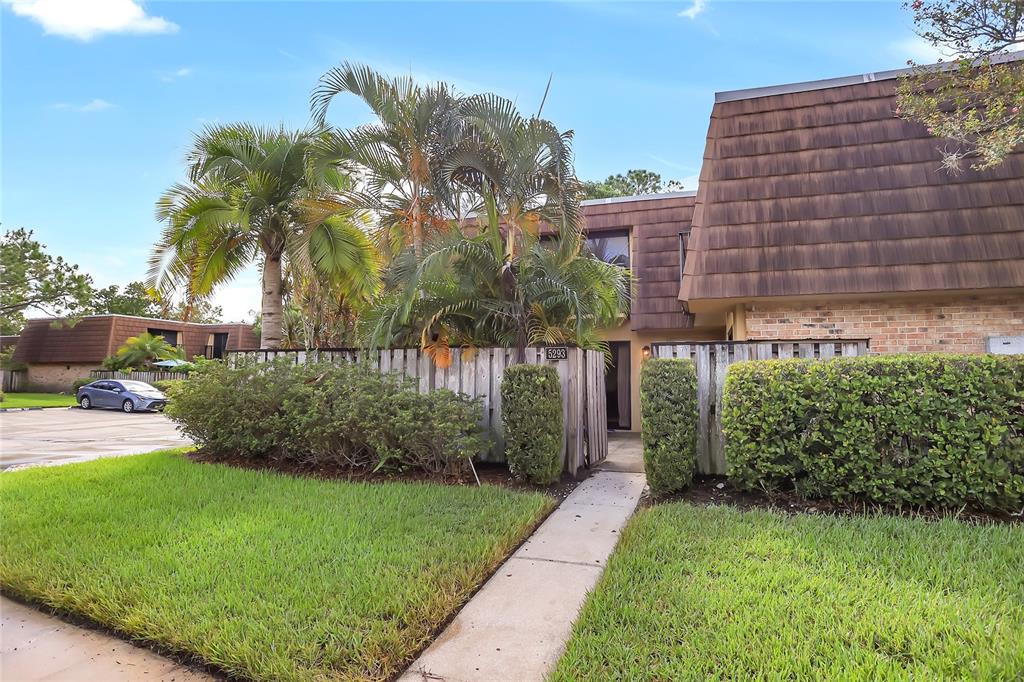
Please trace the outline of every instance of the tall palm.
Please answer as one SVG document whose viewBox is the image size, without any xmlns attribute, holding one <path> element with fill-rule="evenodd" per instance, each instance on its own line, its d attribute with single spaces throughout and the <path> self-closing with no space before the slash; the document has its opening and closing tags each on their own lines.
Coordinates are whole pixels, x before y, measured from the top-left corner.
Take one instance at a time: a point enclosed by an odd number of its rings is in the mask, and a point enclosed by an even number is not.
<svg viewBox="0 0 1024 682">
<path fill-rule="evenodd" d="M 441 366 L 447 363 L 449 345 L 473 347 L 491 345 L 517 348 L 521 359 L 524 349 L 531 344 L 572 343 L 593 348 L 602 346 L 597 330 L 616 324 L 629 310 L 629 272 L 579 251 L 578 234 L 573 227 L 560 227 L 553 239 L 542 241 L 528 233 L 523 234 L 522 247 L 515 255 L 508 252 L 494 198 L 485 197 L 486 220 L 483 228 L 468 236 L 459 227 L 426 243 L 423 259 L 416 259 L 408 251 L 392 264 L 388 289 L 394 291 L 363 317 L 364 333 L 372 345 L 391 345 L 415 342 L 428 351 Z"/>
<path fill-rule="evenodd" d="M 443 164 L 448 150 L 459 136 L 462 124 L 459 114 L 462 98 L 444 82 L 421 87 L 408 77 L 389 78 L 365 65 L 345 62 L 323 74 L 311 97 L 311 106 L 315 120 L 323 126 L 330 105 L 335 97 L 344 93 L 355 95 L 366 104 L 377 118 L 376 122 L 345 131 L 331 131 L 318 147 L 318 157 L 321 163 L 347 162 L 355 165 L 363 177 L 363 188 L 348 194 L 350 204 L 373 211 L 379 218 L 378 244 L 389 254 L 395 254 L 410 243 L 416 255 L 421 256 L 425 240 L 433 234 L 446 231 L 453 217 L 459 217 L 457 198 L 444 188 Z"/>
<path fill-rule="evenodd" d="M 583 223 L 579 200 L 581 185 L 575 176 L 572 147 L 572 131 L 560 132 L 554 124 L 538 115 L 525 118 L 509 100 L 490 93 L 466 98 L 460 108 L 464 134 L 445 159 L 444 172 L 450 183 L 466 187 L 479 199 L 473 210 L 483 211 L 486 196 L 492 196 L 505 229 L 506 252 L 511 257 L 524 236 L 537 237 L 541 224 L 555 225 L 566 233 L 565 247 L 577 247 Z"/>
<path fill-rule="evenodd" d="M 282 339 L 283 265 L 285 259 L 301 270 L 334 279 L 357 291 L 375 287 L 377 275 L 376 255 L 365 234 L 337 198 L 349 190 L 347 176 L 335 166 L 325 164 L 315 174 L 307 172 L 306 156 L 324 137 L 323 131 L 291 131 L 238 124 L 206 128 L 196 136 L 188 157 L 190 181 L 173 185 L 157 202 L 157 218 L 167 223 L 150 259 L 150 286 L 160 290 L 168 284 L 184 288 L 192 296 L 208 295 L 216 285 L 229 281 L 252 262 L 259 262 L 262 271 L 261 342 L 262 348 L 279 348 Z"/>
</svg>

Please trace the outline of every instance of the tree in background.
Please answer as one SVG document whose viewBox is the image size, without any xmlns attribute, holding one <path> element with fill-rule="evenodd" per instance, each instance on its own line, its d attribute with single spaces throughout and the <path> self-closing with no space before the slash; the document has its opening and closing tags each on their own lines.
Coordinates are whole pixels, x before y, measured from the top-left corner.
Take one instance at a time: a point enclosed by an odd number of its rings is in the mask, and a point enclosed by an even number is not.
<svg viewBox="0 0 1024 682">
<path fill-rule="evenodd" d="M 582 182 L 584 199 L 595 199 L 654 194 L 665 192 L 679 191 L 683 189 L 681 182 L 675 180 L 663 181 L 660 174 L 645 169 L 633 169 L 624 174 L 609 175 L 604 181 L 586 181 Z"/>
<path fill-rule="evenodd" d="M 162 317 L 160 309 L 155 299 L 151 296 L 144 283 L 135 281 L 121 287 L 114 285 L 95 290 L 90 308 L 93 314 L 115 314 L 145 317 Z"/>
<path fill-rule="evenodd" d="M 629 271 L 581 252 L 580 232 L 568 224 L 561 225 L 551 239 L 543 241 L 526 231 L 520 248 L 514 253 L 508 252 L 495 200 L 485 198 L 486 221 L 465 232 L 458 226 L 426 243 L 422 260 L 408 250 L 393 262 L 383 290 L 389 293 L 363 314 L 363 335 L 372 346 L 420 345 L 442 368 L 450 363 L 449 346 L 468 347 L 495 346 L 516 348 L 520 356 L 528 345 L 574 343 L 587 348 L 604 347 L 597 330 L 616 325 L 629 310 Z"/>
<path fill-rule="evenodd" d="M 16 229 L 5 232 L 0 239 L 0 334 L 18 334 L 24 325 L 26 312 L 33 311 L 48 316 L 66 316 L 71 318 L 89 312 L 93 297 L 92 281 L 89 276 L 79 271 L 78 266 L 47 253 L 45 245 L 34 239 L 32 230 Z"/>
<path fill-rule="evenodd" d="M 320 131 L 290 131 L 237 124 L 211 127 L 196 136 L 189 157 L 189 183 L 172 186 L 157 203 L 157 218 L 167 224 L 150 260 L 150 285 L 154 290 L 181 289 L 190 297 L 206 296 L 251 263 L 258 262 L 262 271 L 261 348 L 278 348 L 282 343 L 283 274 L 285 262 L 304 272 L 316 273 L 355 290 L 373 290 L 377 281 L 377 258 L 366 236 L 340 197 L 349 190 L 349 179 L 335 164 L 322 163 L 315 174 L 307 173 L 306 157 L 325 135 Z"/>
<path fill-rule="evenodd" d="M 572 146 L 573 131 L 561 132 L 553 123 L 536 115 L 527 117 L 522 115 L 511 100 L 490 93 L 465 98 L 460 108 L 462 134 L 444 162 L 444 175 L 449 192 L 465 191 L 464 198 L 475 215 L 485 215 L 492 208 L 497 211 L 500 223 L 505 233 L 505 249 L 511 260 L 519 245 L 538 238 L 542 223 L 581 234 L 583 221 L 579 203 L 580 184 L 575 175 Z"/>
<path fill-rule="evenodd" d="M 904 5 L 913 12 L 917 34 L 940 50 L 957 57 L 953 62 L 929 67 L 916 67 L 911 74 L 901 79 L 897 88 L 897 116 L 925 125 L 933 136 L 949 140 L 942 150 L 944 168 L 951 173 L 961 172 L 964 159 L 970 159 L 973 170 L 984 170 L 1001 164 L 1008 155 L 1024 143 L 1024 60 L 1001 60 L 1000 55 L 1024 47 L 1024 0 L 913 0 Z"/>
<path fill-rule="evenodd" d="M 378 121 L 348 130 L 331 130 L 321 140 L 315 155 L 316 166 L 344 164 L 355 169 L 362 182 L 339 197 L 342 205 L 371 212 L 377 217 L 378 225 L 375 242 L 382 254 L 388 259 L 410 244 L 417 254 L 422 254 L 423 243 L 430 236 L 447 230 L 458 209 L 450 194 L 442 190 L 442 165 L 448 148 L 460 134 L 460 97 L 444 82 L 423 87 L 407 77 L 390 78 L 362 64 L 345 62 L 323 74 L 311 98 L 312 115 L 322 126 L 333 98 L 346 93 L 356 96 L 371 109 Z"/>
</svg>

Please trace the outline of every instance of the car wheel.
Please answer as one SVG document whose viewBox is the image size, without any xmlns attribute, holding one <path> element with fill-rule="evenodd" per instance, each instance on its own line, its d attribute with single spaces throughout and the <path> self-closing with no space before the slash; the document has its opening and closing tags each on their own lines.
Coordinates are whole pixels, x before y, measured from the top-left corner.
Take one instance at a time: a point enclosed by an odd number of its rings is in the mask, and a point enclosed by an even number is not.
<svg viewBox="0 0 1024 682">
<path fill-rule="evenodd" d="M 133 401 L 125 399 L 122 405 L 123 412 L 127 413 L 131 413 L 135 411 L 135 407 Z"/>
<path fill-rule="evenodd" d="M 91 409 L 91 399 L 87 396 L 82 396 L 79 401 L 79 404 L 82 409 Z"/>
</svg>

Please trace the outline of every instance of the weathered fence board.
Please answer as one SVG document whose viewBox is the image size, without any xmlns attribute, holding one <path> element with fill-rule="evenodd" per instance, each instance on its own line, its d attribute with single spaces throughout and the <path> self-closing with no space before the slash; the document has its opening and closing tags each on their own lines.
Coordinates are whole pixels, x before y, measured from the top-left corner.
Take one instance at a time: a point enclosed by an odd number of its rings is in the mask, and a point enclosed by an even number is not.
<svg viewBox="0 0 1024 682">
<path fill-rule="evenodd" d="M 694 361 L 697 376 L 698 398 L 697 472 L 708 474 L 724 474 L 726 470 L 724 439 L 721 422 L 724 382 L 729 365 L 742 360 L 799 358 L 812 359 L 830 359 L 835 357 L 865 355 L 868 351 L 867 340 L 816 340 L 753 342 L 690 342 L 653 344 L 653 356 L 661 358 L 686 358 Z"/>
<path fill-rule="evenodd" d="M 273 350 L 228 351 L 228 359 L 244 356 L 263 362 L 279 357 L 293 357 L 296 363 L 312 361 L 351 362 L 367 359 L 382 372 L 399 373 L 418 381 L 421 392 L 444 388 L 481 399 L 483 406 L 480 424 L 491 434 L 494 446 L 480 457 L 485 461 L 504 461 L 504 433 L 502 417 L 501 382 L 507 367 L 515 363 L 515 350 L 502 348 L 480 348 L 472 352 L 462 349 L 451 349 L 451 364 L 446 368 L 439 367 L 419 348 L 372 351 L 356 351 L 344 349 L 311 351 Z M 566 471 L 575 476 L 579 469 L 595 465 L 606 458 L 608 449 L 605 385 L 605 358 L 602 352 L 568 347 L 565 360 L 547 360 L 544 348 L 527 348 L 523 360 L 528 364 L 552 364 L 558 372 L 563 400 L 563 455 Z"/>
<path fill-rule="evenodd" d="M 1 379 L 0 388 L 4 392 L 18 392 L 24 390 L 27 384 L 27 370 L 16 370 L 2 369 L 0 372 L 0 381 Z"/>
<path fill-rule="evenodd" d="M 187 374 L 182 372 L 154 371 L 133 371 L 129 372 L 102 370 L 91 370 L 90 377 L 96 379 L 129 380 L 139 381 L 149 383 L 156 381 L 167 380 L 178 380 L 187 378 Z"/>
</svg>

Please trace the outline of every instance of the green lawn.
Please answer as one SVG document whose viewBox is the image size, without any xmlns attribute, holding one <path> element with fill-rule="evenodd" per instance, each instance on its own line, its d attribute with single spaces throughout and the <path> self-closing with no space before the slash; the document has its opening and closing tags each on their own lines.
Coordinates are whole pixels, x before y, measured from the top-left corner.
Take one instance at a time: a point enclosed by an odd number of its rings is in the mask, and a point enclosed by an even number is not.
<svg viewBox="0 0 1024 682">
<path fill-rule="evenodd" d="M 43 393 L 5 393 L 1 402 L 0 400 L 0 408 L 54 407 L 66 407 L 76 405 L 75 395 L 70 395 Z"/>
<path fill-rule="evenodd" d="M 1024 526 L 974 526 L 954 521 L 931 522 L 888 517 L 842 518 L 741 511 L 728 507 L 705 508 L 676 503 L 659 506 L 638 514 L 627 528 L 605 574 L 585 606 L 553 680 L 841 679 L 846 680 L 903 679 L 1022 679 L 1024 673 Z"/>
<path fill-rule="evenodd" d="M 180 652 L 189 652 L 229 673 L 252 679 L 384 679 L 396 674 L 553 504 L 549 497 L 493 487 L 458 487 L 413 483 L 364 484 L 314 480 L 192 462 L 174 451 L 0 474 L 0 583 L 5 591 L 35 599 Z"/>
</svg>

